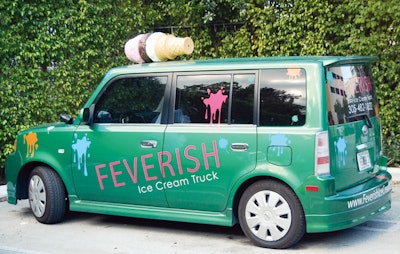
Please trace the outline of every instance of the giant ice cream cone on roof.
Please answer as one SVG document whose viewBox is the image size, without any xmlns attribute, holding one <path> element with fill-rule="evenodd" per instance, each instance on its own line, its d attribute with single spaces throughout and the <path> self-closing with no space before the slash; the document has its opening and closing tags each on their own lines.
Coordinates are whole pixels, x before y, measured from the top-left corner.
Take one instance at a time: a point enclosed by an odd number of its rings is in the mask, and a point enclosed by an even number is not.
<svg viewBox="0 0 400 254">
<path fill-rule="evenodd" d="M 141 53 L 143 50 L 143 40 L 146 35 L 147 34 L 141 34 L 131 39 L 126 42 L 124 50 L 125 50 L 125 54 L 130 61 L 138 63 L 142 63 L 146 62 L 143 58 Z"/>
<path fill-rule="evenodd" d="M 167 35 L 160 32 L 156 32 L 151 34 L 141 34 L 129 40 L 125 45 L 125 54 L 129 60 L 138 63 L 152 62 L 171 60 L 175 59 L 179 55 L 187 55 L 192 53 L 194 48 L 194 43 L 190 37 L 180 38 L 182 37 L 176 37 L 173 35 Z"/>
</svg>

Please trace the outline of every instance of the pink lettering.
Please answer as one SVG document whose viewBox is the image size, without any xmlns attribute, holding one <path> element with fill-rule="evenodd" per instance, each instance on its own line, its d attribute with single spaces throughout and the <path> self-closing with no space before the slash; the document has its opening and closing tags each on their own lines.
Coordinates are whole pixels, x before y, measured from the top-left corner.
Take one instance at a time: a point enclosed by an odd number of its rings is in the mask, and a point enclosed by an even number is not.
<svg viewBox="0 0 400 254">
<path fill-rule="evenodd" d="M 171 154 L 167 151 L 162 151 L 164 152 L 159 152 L 158 155 L 159 164 L 161 173 L 162 173 L 162 177 L 165 178 L 165 174 L 164 167 L 168 167 L 172 176 L 175 176 L 175 172 L 170 163 L 171 161 Z M 165 162 L 163 162 L 163 155 L 166 155 L 167 157 L 167 161 Z"/>
<path fill-rule="evenodd" d="M 134 169 L 134 173 L 132 173 L 132 171 L 129 166 L 126 160 L 123 160 L 124 165 L 130 176 L 130 179 L 131 177 L 133 183 L 137 183 L 137 157 L 134 158 L 134 163 L 133 167 Z"/>
<path fill-rule="evenodd" d="M 113 179 L 114 187 L 118 187 L 125 186 L 125 182 L 122 182 L 118 183 L 116 177 L 117 175 L 121 175 L 122 173 L 122 171 L 115 171 L 114 168 L 115 165 L 119 165 L 120 163 L 120 161 L 114 161 L 116 162 L 111 162 L 109 163 L 112 179 Z"/>
<path fill-rule="evenodd" d="M 178 171 L 180 175 L 184 175 L 184 171 L 190 173 L 197 173 L 202 165 L 197 154 L 201 152 L 198 151 L 195 145 L 189 145 L 185 147 L 182 158 L 179 148 L 175 148 L 175 152 L 174 154 L 168 151 L 162 151 L 157 153 L 157 158 L 153 158 L 154 154 L 146 154 L 141 156 L 141 166 L 139 174 L 143 174 L 144 179 L 142 180 L 147 182 L 156 180 L 160 177 L 165 178 L 168 170 L 171 177 L 175 177 L 176 173 L 172 161 L 176 160 Z M 119 161 L 113 161 L 106 164 L 100 164 L 95 166 L 96 173 L 100 189 L 105 190 L 104 179 L 109 178 L 108 171 L 106 174 L 102 174 L 101 170 L 105 168 L 108 169 L 115 188 L 126 186 L 127 184 L 124 178 L 127 178 L 127 172 L 133 184 L 138 184 L 138 163 L 139 157 L 134 157 L 132 168 L 126 159 Z M 203 158 L 205 171 L 210 169 L 210 160 L 215 163 L 215 167 L 219 168 L 220 164 L 217 143 L 214 139 L 212 142 L 212 148 L 208 147 L 209 151 L 207 151 L 206 143 L 201 144 L 201 151 Z M 159 173 L 155 168 L 155 164 L 152 163 L 152 159 L 154 160 L 158 159 Z M 152 171 L 152 175 L 149 171 L 154 168 L 157 171 Z M 125 169 L 119 170 L 119 167 L 124 167 Z M 183 170 L 183 164 L 187 167 Z M 174 155 L 177 158 L 173 158 Z M 123 163 L 124 166 L 120 165 Z"/>
<path fill-rule="evenodd" d="M 202 143 L 202 148 L 204 160 L 205 168 L 207 171 L 209 168 L 208 157 L 215 157 L 215 163 L 217 168 L 221 167 L 220 166 L 218 154 L 218 151 L 215 139 L 213 142 L 213 152 L 209 153 L 206 152 L 206 148 L 205 143 Z"/>
<path fill-rule="evenodd" d="M 149 177 L 148 172 L 148 170 L 154 168 L 154 165 L 147 165 L 145 161 L 148 158 L 150 158 L 154 156 L 151 154 L 146 154 L 148 155 L 143 155 L 141 158 L 143 171 L 145 176 L 146 181 L 155 180 L 157 179 L 157 176 L 155 176 Z"/>
<path fill-rule="evenodd" d="M 180 155 L 179 150 L 178 148 L 175 149 L 176 159 L 177 163 L 179 172 L 181 176 L 183 174 L 182 163 L 181 164 L 181 159 Z"/>
<path fill-rule="evenodd" d="M 365 76 L 361 79 L 363 79 L 363 85 L 364 89 L 366 92 L 370 92 L 372 89 L 372 87 L 370 78 L 371 77 Z"/>
<path fill-rule="evenodd" d="M 193 168 L 187 168 L 187 172 L 193 173 L 197 172 L 200 166 L 200 163 L 198 159 L 190 155 L 189 154 L 189 150 L 194 149 L 192 150 L 196 150 L 196 147 L 194 145 L 190 145 L 186 147 L 184 151 L 184 154 L 187 159 L 195 162 L 195 167 Z"/>
<path fill-rule="evenodd" d="M 104 187 L 102 179 L 108 178 L 108 176 L 106 175 L 100 175 L 100 171 L 99 173 L 100 168 L 102 168 L 106 167 L 106 164 L 102 164 L 98 165 L 95 167 L 98 179 L 98 180 L 100 187 L 101 190 L 104 190 Z"/>
<path fill-rule="evenodd" d="M 369 92 L 372 91 L 372 85 L 371 80 L 369 76 L 361 76 L 363 77 L 358 77 L 358 84 L 356 92 L 359 93 Z"/>
<path fill-rule="evenodd" d="M 366 83 L 368 92 L 372 91 L 373 87 L 372 89 L 372 82 L 370 77 L 369 76 L 365 76 Z"/>
</svg>

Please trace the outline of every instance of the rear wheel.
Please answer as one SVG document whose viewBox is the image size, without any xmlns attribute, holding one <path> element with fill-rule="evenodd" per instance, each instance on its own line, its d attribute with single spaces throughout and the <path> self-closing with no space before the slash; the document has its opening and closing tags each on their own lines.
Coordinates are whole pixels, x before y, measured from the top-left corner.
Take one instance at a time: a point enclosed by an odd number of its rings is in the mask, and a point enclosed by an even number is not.
<svg viewBox="0 0 400 254">
<path fill-rule="evenodd" d="M 62 180 L 52 169 L 44 166 L 40 166 L 33 169 L 30 175 L 29 185 L 28 189 L 29 193 L 29 203 L 34 216 L 39 222 L 47 224 L 57 223 L 63 219 L 66 209 L 66 194 Z"/>
<path fill-rule="evenodd" d="M 252 242 L 258 246 L 279 249 L 287 248 L 295 244 L 301 239 L 305 232 L 305 219 L 302 207 L 295 193 L 286 185 L 273 180 L 263 180 L 255 183 L 248 188 L 243 194 L 240 201 L 238 212 L 240 225 L 245 234 Z"/>
</svg>

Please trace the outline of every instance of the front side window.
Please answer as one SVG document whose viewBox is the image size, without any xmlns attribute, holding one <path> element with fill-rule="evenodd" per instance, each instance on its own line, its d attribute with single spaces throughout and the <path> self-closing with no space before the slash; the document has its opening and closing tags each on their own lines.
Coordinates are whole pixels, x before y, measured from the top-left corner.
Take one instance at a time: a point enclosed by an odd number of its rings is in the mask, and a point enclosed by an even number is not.
<svg viewBox="0 0 400 254">
<path fill-rule="evenodd" d="M 329 124 L 333 125 L 356 121 L 364 118 L 365 116 L 372 117 L 378 114 L 378 102 L 372 78 L 371 70 L 368 65 L 345 65 L 347 66 L 330 67 L 326 69 L 327 88 L 328 94 L 327 103 L 328 101 L 328 114 Z"/>
<path fill-rule="evenodd" d="M 167 81 L 167 77 L 128 77 L 124 78 L 119 78 L 113 81 L 102 94 L 98 101 L 96 102 L 94 114 L 94 123 L 120 123 L 124 124 L 135 123 L 159 123 L 162 111 L 164 98 L 164 94 Z"/>
<path fill-rule="evenodd" d="M 260 126 L 297 126 L 305 124 L 306 110 L 306 75 L 304 69 L 296 68 L 290 68 L 286 69 L 269 69 L 261 70 L 260 87 Z"/>
</svg>

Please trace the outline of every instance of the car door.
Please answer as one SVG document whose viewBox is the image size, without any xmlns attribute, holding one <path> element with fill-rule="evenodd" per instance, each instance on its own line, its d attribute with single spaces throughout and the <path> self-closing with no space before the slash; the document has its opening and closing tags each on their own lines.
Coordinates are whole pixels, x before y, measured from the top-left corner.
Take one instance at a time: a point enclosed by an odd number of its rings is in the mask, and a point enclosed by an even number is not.
<svg viewBox="0 0 400 254">
<path fill-rule="evenodd" d="M 78 197 L 83 200 L 91 200 L 107 202 L 141 205 L 166 206 L 164 192 L 155 188 L 156 183 L 163 181 L 158 162 L 158 155 L 162 150 L 164 133 L 166 126 L 161 119 L 164 114 L 164 97 L 169 76 L 157 75 L 159 76 L 149 75 L 147 76 L 123 76 L 115 78 L 104 87 L 92 106 L 93 110 L 92 123 L 88 125 L 80 125 L 77 129 L 72 144 L 73 156 L 72 160 L 73 176 Z"/>
<path fill-rule="evenodd" d="M 170 110 L 170 118 L 175 120 L 166 128 L 164 147 L 162 157 L 162 166 L 165 172 L 164 188 L 169 206 L 175 208 L 212 211 L 222 211 L 226 208 L 231 188 L 240 177 L 254 169 L 256 158 L 256 127 L 253 123 L 255 73 L 240 73 L 236 74 L 223 72 L 221 73 L 199 73 L 176 75 L 174 81 L 176 85 L 174 90 L 175 106 L 174 110 Z"/>
</svg>

